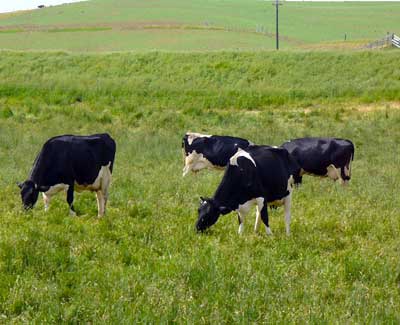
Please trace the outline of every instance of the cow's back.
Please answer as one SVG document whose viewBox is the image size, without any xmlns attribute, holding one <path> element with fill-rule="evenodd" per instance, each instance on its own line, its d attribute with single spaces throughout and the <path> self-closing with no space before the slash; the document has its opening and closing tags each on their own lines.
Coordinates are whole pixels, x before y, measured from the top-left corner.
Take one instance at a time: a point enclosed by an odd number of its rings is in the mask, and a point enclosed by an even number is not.
<svg viewBox="0 0 400 325">
<path fill-rule="evenodd" d="M 257 190 L 261 195 L 266 197 L 269 203 L 282 198 L 289 194 L 288 189 L 288 182 L 291 175 L 295 172 L 297 164 L 293 165 L 291 161 L 288 153 L 285 149 L 279 148 L 274 148 L 266 146 L 249 146 L 246 150 L 254 160 L 257 166 L 252 165 L 249 161 L 245 161 L 244 158 L 239 161 L 239 164 L 245 164 L 248 170 L 252 169 L 254 174 L 249 177 L 254 181 L 258 183 Z"/>
<path fill-rule="evenodd" d="M 341 166 L 347 163 L 354 155 L 354 146 L 352 142 L 346 139 L 332 138 L 314 138 L 311 137 L 307 138 L 301 138 L 288 141 L 284 143 L 281 147 L 286 149 L 297 161 L 304 170 L 319 175 L 326 175 L 326 167 L 333 163 L 334 165 Z"/>
<path fill-rule="evenodd" d="M 97 134 L 99 135 L 86 136 L 82 137 L 78 136 L 73 136 L 70 141 L 69 154 L 69 160 L 72 164 L 75 181 L 80 184 L 91 184 L 97 177 L 102 166 L 109 166 L 111 172 L 115 156 L 115 150 L 116 146 L 114 140 L 107 134 Z"/>
<path fill-rule="evenodd" d="M 109 166 L 111 172 L 114 160 L 116 146 L 114 140 L 107 134 L 96 134 L 94 135 L 86 136 L 64 135 L 51 138 L 44 144 L 42 149 L 35 161 L 31 176 L 37 183 L 49 186 L 62 183 L 69 184 L 75 181 L 80 184 L 91 184 L 97 177 L 102 166 Z"/>
</svg>

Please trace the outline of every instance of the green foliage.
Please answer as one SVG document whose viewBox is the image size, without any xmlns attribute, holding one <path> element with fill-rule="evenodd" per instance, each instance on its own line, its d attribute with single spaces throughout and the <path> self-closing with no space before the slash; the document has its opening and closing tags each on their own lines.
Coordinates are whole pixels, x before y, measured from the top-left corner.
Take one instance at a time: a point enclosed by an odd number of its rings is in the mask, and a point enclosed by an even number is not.
<svg viewBox="0 0 400 325">
<path fill-rule="evenodd" d="M 0 320 L 6 323 L 168 323 L 400 323 L 399 260 L 399 200 L 400 114 L 398 107 L 399 80 L 397 67 L 398 55 L 393 52 L 340 54 L 334 53 L 284 53 L 278 54 L 222 53 L 217 54 L 71 55 L 63 53 L 2 53 L 0 63 L 0 186 L 1 190 L 0 213 Z M 305 176 L 303 186 L 294 192 L 292 235 L 286 238 L 282 210 L 270 211 L 273 237 L 253 233 L 254 214 L 248 214 L 244 236 L 237 236 L 237 219 L 233 213 L 223 217 L 206 234 L 200 235 L 194 231 L 199 195 L 212 196 L 223 174 L 217 171 L 206 171 L 182 178 L 181 136 L 188 130 L 241 136 L 263 144 L 279 144 L 288 139 L 303 136 L 335 136 L 353 139 L 356 147 L 352 181 L 346 189 L 330 181 Z M 117 141 L 117 153 L 107 216 L 98 220 L 94 194 L 87 193 L 76 194 L 75 203 L 79 217 L 70 217 L 64 195 L 56 196 L 45 214 L 42 201 L 30 212 L 23 212 L 16 182 L 26 179 L 38 150 L 49 137 L 65 133 L 89 134 L 108 131 Z"/>
</svg>

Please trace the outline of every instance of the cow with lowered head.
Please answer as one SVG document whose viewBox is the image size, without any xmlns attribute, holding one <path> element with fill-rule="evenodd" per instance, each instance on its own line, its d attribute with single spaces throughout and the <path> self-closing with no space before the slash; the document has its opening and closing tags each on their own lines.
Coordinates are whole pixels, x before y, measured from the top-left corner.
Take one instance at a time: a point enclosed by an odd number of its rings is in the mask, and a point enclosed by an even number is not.
<svg viewBox="0 0 400 325">
<path fill-rule="evenodd" d="M 354 145 L 350 140 L 335 138 L 309 137 L 305 138 L 302 138 L 290 140 L 281 145 L 281 147 L 286 149 L 293 157 L 301 167 L 299 182 L 295 183 L 301 183 L 301 175 L 306 174 L 323 177 L 328 177 L 334 180 L 334 181 L 339 180 L 343 185 L 347 184 L 351 177 L 351 166 L 354 156 Z"/>
<path fill-rule="evenodd" d="M 187 175 L 191 171 L 196 172 L 206 168 L 211 168 L 222 169 L 229 163 L 229 159 L 236 153 L 239 148 L 245 149 L 252 144 L 250 141 L 241 138 L 228 136 L 208 135 L 197 133 L 187 132 L 183 138 L 182 143 L 182 147 L 184 155 L 184 161 L 185 165 L 183 169 L 183 176 Z"/>
<path fill-rule="evenodd" d="M 84 136 L 64 135 L 50 138 L 43 146 L 40 152 L 36 158 L 29 177 L 25 182 L 18 184 L 21 190 L 21 196 L 23 205 L 25 209 L 33 208 L 38 198 L 39 192 L 42 192 L 46 212 L 48 209 L 51 197 L 55 194 L 61 191 L 66 191 L 67 197 L 67 202 L 70 208 L 70 214 L 76 214 L 73 206 L 74 190 L 81 191 L 86 190 L 96 192 L 98 207 L 98 215 L 103 216 L 105 212 L 108 196 L 108 188 L 110 184 L 116 149 L 115 141 L 107 134 L 94 134 L 96 135 Z"/>
<path fill-rule="evenodd" d="M 236 154 L 231 157 L 221 182 L 212 198 L 201 199 L 196 225 L 197 231 L 203 231 L 213 225 L 221 215 L 225 215 L 232 211 L 238 211 L 239 227 L 239 235 L 243 232 L 243 223 L 245 216 L 249 211 L 252 205 L 257 205 L 257 212 L 255 226 L 255 231 L 259 230 L 260 218 L 265 225 L 267 235 L 272 234 L 269 226 L 268 211 L 268 205 L 284 205 L 286 228 L 287 235 L 290 231 L 290 225 L 291 215 L 290 210 L 293 180 L 295 176 L 299 174 L 300 168 L 297 163 L 284 148 L 274 148 L 267 146 L 250 146 L 246 149 L 239 149 Z"/>
</svg>

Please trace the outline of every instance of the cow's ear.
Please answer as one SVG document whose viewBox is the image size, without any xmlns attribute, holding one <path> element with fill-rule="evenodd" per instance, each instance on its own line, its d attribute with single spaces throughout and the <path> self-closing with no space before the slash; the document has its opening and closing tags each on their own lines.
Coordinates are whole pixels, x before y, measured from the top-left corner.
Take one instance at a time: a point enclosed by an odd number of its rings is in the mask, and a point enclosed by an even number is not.
<svg viewBox="0 0 400 325">
<path fill-rule="evenodd" d="M 230 212 L 229 208 L 228 208 L 224 206 L 220 206 L 219 209 L 220 213 L 222 214 L 226 214 Z"/>
<path fill-rule="evenodd" d="M 21 190 L 23 186 L 23 182 L 17 182 L 16 184 Z"/>
<path fill-rule="evenodd" d="M 208 198 L 205 198 L 201 196 L 200 197 L 200 203 L 202 203 L 208 200 L 206 199 Z"/>
</svg>

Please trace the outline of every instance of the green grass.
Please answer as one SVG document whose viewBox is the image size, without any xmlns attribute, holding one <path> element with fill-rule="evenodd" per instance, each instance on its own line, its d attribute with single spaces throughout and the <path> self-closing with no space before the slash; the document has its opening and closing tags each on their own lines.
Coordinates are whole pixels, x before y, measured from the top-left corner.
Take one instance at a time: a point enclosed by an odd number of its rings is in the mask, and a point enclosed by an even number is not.
<svg viewBox="0 0 400 325">
<path fill-rule="evenodd" d="M 0 95 L 16 94 L 22 98 L 29 97 L 34 103 L 38 98 L 50 104 L 71 104 L 78 95 L 91 103 L 100 100 L 117 110 L 149 109 L 153 111 L 160 108 L 193 110 L 213 108 L 236 109 L 258 109 L 272 105 L 280 106 L 299 103 L 310 106 L 315 102 L 336 102 L 355 99 L 365 102 L 384 100 L 399 100 L 400 74 L 398 67 L 400 53 L 396 51 L 381 52 L 338 53 L 334 52 L 312 53 L 293 53 L 289 52 L 273 53 L 202 53 L 183 54 L 153 53 L 136 55 L 122 54 L 100 55 L 70 55 L 63 53 L 24 53 L 1 52 L 0 71 Z"/>
<path fill-rule="evenodd" d="M 75 32 L 94 32 L 111 30 L 111 27 L 88 27 L 84 28 L 61 28 L 49 29 L 48 32 L 53 33 L 63 33 L 68 32 L 66 33 Z"/>
<path fill-rule="evenodd" d="M 225 323 L 267 322 L 272 323 L 400 323 L 399 198 L 400 129 L 399 84 L 398 55 L 393 52 L 340 54 L 332 53 L 275 53 L 163 54 L 68 55 L 61 53 L 16 53 L 2 52 L 0 63 L 0 213 L 0 318 L 5 323 L 130 323 L 134 322 Z M 236 216 L 231 214 L 221 218 L 208 234 L 200 235 L 194 232 L 199 195 L 212 195 L 222 176 L 222 172 L 208 171 L 182 178 L 181 136 L 188 130 L 242 136 L 259 143 L 278 144 L 290 138 L 315 135 L 336 136 L 352 139 L 356 147 L 352 182 L 347 189 L 327 180 L 306 177 L 302 188 L 294 192 L 292 235 L 286 238 L 282 208 L 271 212 L 272 237 L 252 232 L 253 212 L 247 217 L 244 236 L 238 237 Z M 45 214 L 42 201 L 31 212 L 23 213 L 16 182 L 25 179 L 42 144 L 51 136 L 66 133 L 88 134 L 107 131 L 117 140 L 117 154 L 108 213 L 104 219 L 97 219 L 95 196 L 90 193 L 76 194 L 75 204 L 80 217 L 70 217 L 64 196 L 59 195 Z"/>
<path fill-rule="evenodd" d="M 19 50 L 32 49 L 49 49 L 50 44 L 54 44 L 53 49 L 60 49 L 76 51 L 83 51 L 168 50 L 172 50 L 235 49 L 274 49 L 275 10 L 270 2 L 260 1 L 236 0 L 223 1 L 211 0 L 206 1 L 198 0 L 185 1 L 181 0 L 156 0 L 152 1 L 134 0 L 94 0 L 86 2 L 57 6 L 26 12 L 16 15 L 4 15 L 0 20 L 0 26 L 9 29 L 22 28 L 34 31 L 52 28 L 66 29 L 62 35 L 49 36 L 38 32 L 21 35 L 13 40 L 0 32 L 0 48 Z M 395 2 L 347 2 L 343 3 L 287 2 L 281 8 L 280 20 L 281 48 L 289 48 L 336 41 L 343 41 L 346 33 L 348 43 L 361 40 L 366 43 L 370 40 L 381 38 L 388 32 L 399 32 L 400 26 L 398 15 L 400 4 Z M 179 32 L 180 26 L 203 26 L 222 28 L 233 32 L 223 33 L 210 29 L 210 41 L 201 33 L 191 32 L 183 33 Z M 99 27 L 113 28 L 95 35 L 89 32 L 71 36 L 67 29 Z M 156 25 L 160 28 L 151 32 L 142 30 L 145 25 Z M 263 31 L 268 33 L 268 37 L 251 35 L 262 27 Z M 175 25 L 178 32 L 164 31 Z M 92 47 L 84 45 L 91 42 L 94 36 Z M 114 47 L 107 44 L 111 38 Z"/>
<path fill-rule="evenodd" d="M 253 49 L 254 50 L 267 50 L 271 48 L 273 44 L 273 40 L 266 36 L 257 34 L 239 33 L 220 30 L 207 30 L 182 28 L 174 29 L 164 29 L 150 28 L 128 31 L 128 30 L 116 32 L 112 30 L 102 31 L 95 29 L 91 31 L 83 31 L 79 28 L 73 31 L 59 30 L 54 29 L 47 32 L 28 32 L 4 35 L 1 33 L 0 38 L 1 48 L 13 50 L 64 50 L 76 52 L 94 52 L 133 51 L 140 52 L 153 51 L 158 49 L 162 49 L 166 51 L 185 51 L 189 48 L 193 51 L 221 50 L 221 48 L 235 50 Z"/>
</svg>

